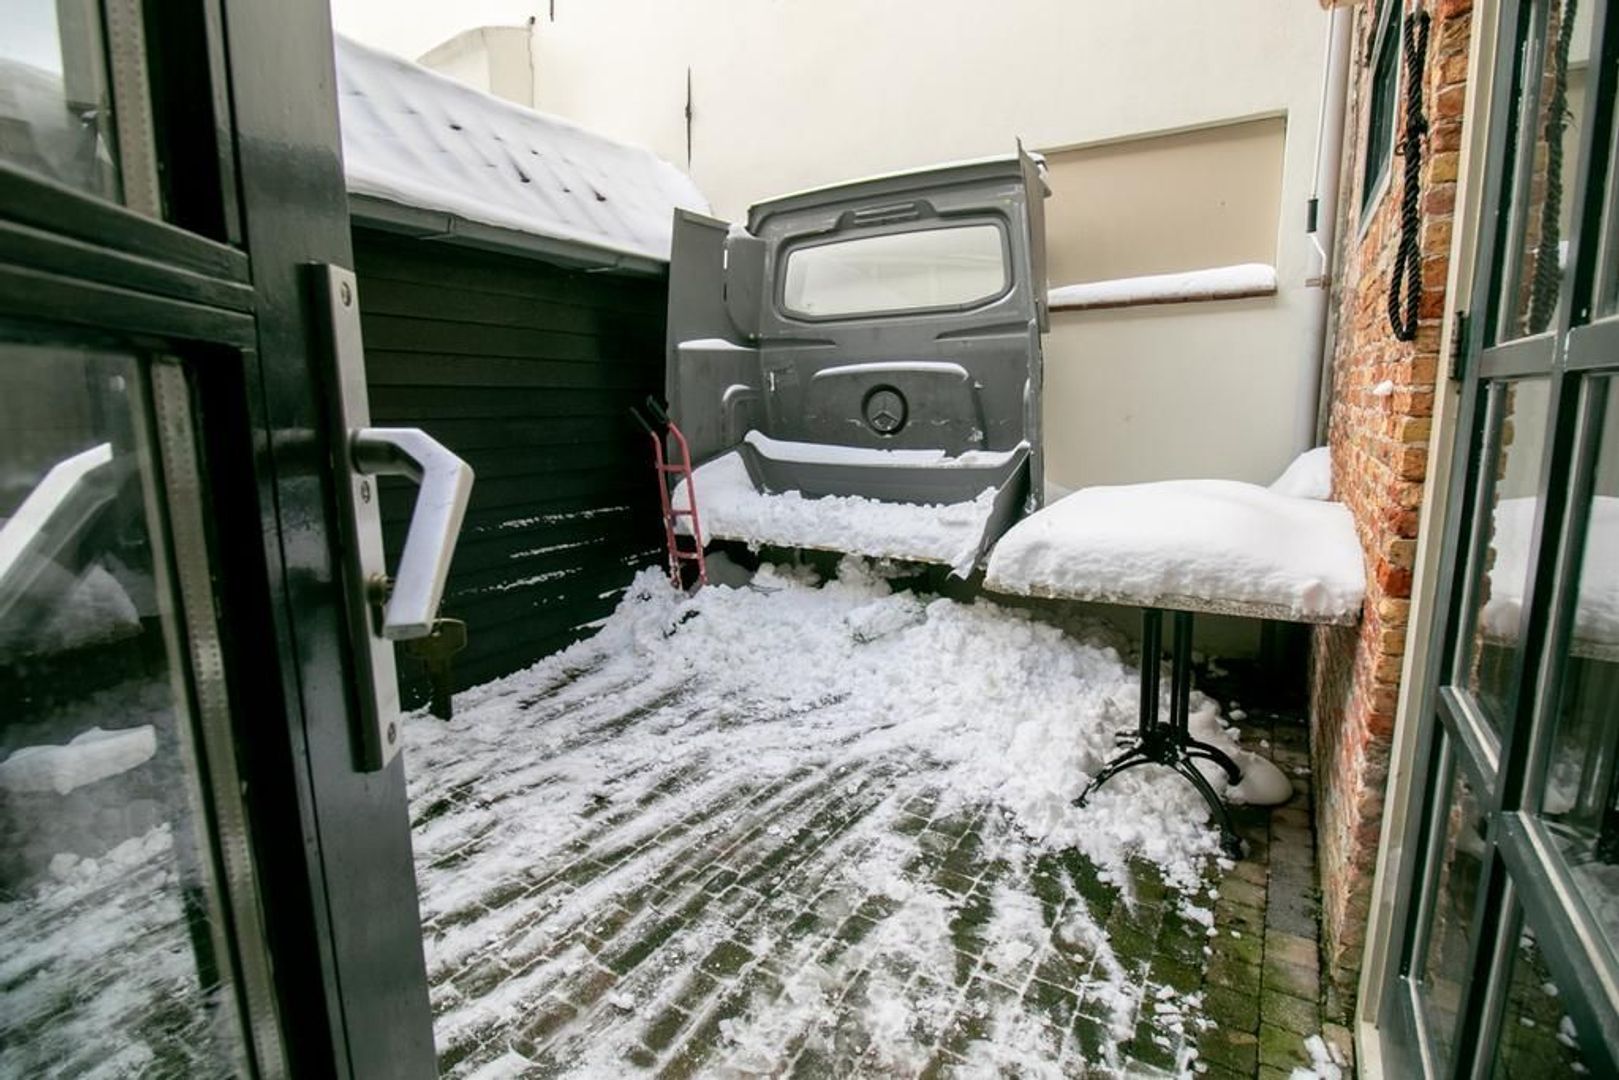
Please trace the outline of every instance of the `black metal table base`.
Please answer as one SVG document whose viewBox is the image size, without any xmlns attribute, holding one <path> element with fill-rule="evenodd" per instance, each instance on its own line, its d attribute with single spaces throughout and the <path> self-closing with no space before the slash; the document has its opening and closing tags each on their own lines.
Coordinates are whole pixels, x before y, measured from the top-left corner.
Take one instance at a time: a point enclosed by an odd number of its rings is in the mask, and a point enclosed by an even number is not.
<svg viewBox="0 0 1619 1080">
<path fill-rule="evenodd" d="M 1189 703 L 1192 679 L 1192 612 L 1173 611 L 1170 718 L 1167 723 L 1159 722 L 1163 609 L 1149 607 L 1143 610 L 1143 629 L 1140 710 L 1137 731 L 1120 733 L 1119 742 L 1126 748 L 1099 771 L 1075 801 L 1076 806 L 1085 806 L 1090 796 L 1111 778 L 1131 768 L 1151 763 L 1170 767 L 1188 780 L 1204 797 L 1221 828 L 1224 848 L 1233 858 L 1241 858 L 1243 850 L 1228 809 L 1194 762 L 1200 759 L 1212 762 L 1222 769 L 1232 785 L 1241 780 L 1241 771 L 1229 756 L 1216 747 L 1189 736 Z"/>
</svg>

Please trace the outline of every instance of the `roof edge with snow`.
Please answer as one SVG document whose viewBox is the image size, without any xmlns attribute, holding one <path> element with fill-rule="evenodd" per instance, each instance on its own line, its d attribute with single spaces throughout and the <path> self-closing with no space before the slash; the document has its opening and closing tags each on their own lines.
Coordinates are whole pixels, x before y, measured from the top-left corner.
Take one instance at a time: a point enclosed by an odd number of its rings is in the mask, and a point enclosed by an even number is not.
<svg viewBox="0 0 1619 1080">
<path fill-rule="evenodd" d="M 668 262 L 674 210 L 682 208 L 708 212 L 708 204 L 687 175 L 646 149 L 612 139 L 562 119 L 501 100 L 405 60 L 340 37 L 335 44 L 346 180 L 352 215 L 365 224 L 408 235 L 540 257 L 567 265 L 657 273 Z"/>
</svg>

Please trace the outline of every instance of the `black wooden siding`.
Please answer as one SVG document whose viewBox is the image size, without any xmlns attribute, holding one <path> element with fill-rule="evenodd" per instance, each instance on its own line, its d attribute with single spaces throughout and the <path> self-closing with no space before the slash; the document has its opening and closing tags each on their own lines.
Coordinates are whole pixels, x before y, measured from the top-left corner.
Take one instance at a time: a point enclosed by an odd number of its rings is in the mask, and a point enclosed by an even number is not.
<svg viewBox="0 0 1619 1080">
<path fill-rule="evenodd" d="M 663 387 L 666 287 L 663 279 L 564 270 L 537 261 L 356 229 L 354 240 L 372 417 L 376 425 L 421 427 L 467 460 L 477 478 L 440 613 L 468 622 L 469 646 L 453 662 L 458 689 L 520 669 L 592 632 L 591 623 L 609 614 L 637 568 L 660 560 L 662 540 L 648 441 L 626 410 Z M 386 480 L 382 486 L 383 528 L 391 566 L 396 564 L 415 490 L 408 484 Z M 426 681 L 418 664 L 401 657 L 401 681 L 410 702 L 424 701 Z"/>
</svg>

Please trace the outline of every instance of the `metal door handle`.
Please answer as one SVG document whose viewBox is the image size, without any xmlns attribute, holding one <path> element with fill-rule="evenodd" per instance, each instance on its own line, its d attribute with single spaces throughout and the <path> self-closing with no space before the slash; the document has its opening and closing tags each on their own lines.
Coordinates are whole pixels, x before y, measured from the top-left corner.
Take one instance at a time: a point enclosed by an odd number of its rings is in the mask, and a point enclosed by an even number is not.
<svg viewBox="0 0 1619 1080">
<path fill-rule="evenodd" d="M 427 636 L 435 619 L 474 480 L 473 469 L 463 460 L 419 428 L 364 428 L 350 431 L 349 450 L 355 471 L 363 475 L 404 475 L 420 484 L 399 566 L 386 597 L 378 633 L 388 640 L 405 640 Z M 373 588 L 385 583 L 373 580 L 367 584 Z"/>
<path fill-rule="evenodd" d="M 342 599 L 355 672 L 355 766 L 363 772 L 387 768 L 403 746 L 395 641 L 430 636 L 473 481 L 472 468 L 420 429 L 372 427 L 356 280 L 351 270 L 319 263 L 310 268 L 311 288 L 328 337 L 325 359 L 332 411 L 332 454 L 341 533 Z M 391 585 L 385 561 L 376 476 L 405 475 L 421 483 L 396 578 Z"/>
</svg>

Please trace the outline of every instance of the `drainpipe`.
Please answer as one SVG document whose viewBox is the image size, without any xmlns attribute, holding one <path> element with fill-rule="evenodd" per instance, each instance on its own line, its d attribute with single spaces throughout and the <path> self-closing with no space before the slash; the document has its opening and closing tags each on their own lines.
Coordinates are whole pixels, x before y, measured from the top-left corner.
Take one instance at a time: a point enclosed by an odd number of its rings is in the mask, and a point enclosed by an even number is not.
<svg viewBox="0 0 1619 1080">
<path fill-rule="evenodd" d="M 1330 406 L 1332 357 L 1329 338 L 1336 230 L 1350 56 L 1352 14 L 1350 5 L 1342 4 L 1332 7 L 1325 35 L 1322 81 L 1312 185 L 1306 230 L 1311 246 L 1306 282 L 1311 344 L 1306 354 L 1314 370 L 1304 387 L 1295 442 L 1300 450 L 1324 442 Z"/>
</svg>

